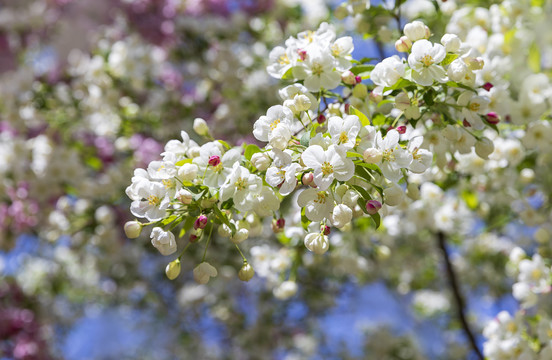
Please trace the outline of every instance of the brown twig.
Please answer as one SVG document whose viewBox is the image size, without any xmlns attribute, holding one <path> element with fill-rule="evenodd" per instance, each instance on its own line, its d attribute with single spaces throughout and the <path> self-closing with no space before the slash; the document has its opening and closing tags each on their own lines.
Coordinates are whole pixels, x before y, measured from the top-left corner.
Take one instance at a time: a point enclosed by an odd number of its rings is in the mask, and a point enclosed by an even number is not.
<svg viewBox="0 0 552 360">
<path fill-rule="evenodd" d="M 465 317 L 465 305 L 454 270 L 446 248 L 446 238 L 444 233 L 438 231 L 437 236 L 438 244 L 444 259 L 450 287 L 452 291 L 454 300 L 455 300 L 457 309 L 457 314 L 464 332 L 470 344 L 478 359 L 484 360 L 484 357 L 477 345 L 474 335 Z"/>
</svg>

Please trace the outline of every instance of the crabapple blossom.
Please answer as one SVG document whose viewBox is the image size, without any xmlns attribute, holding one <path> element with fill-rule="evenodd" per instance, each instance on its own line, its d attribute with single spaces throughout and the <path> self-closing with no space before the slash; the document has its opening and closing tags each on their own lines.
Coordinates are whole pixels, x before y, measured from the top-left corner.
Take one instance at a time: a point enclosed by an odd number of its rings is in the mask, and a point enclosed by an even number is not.
<svg viewBox="0 0 552 360">
<path fill-rule="evenodd" d="M 345 150 L 338 146 L 332 144 L 326 151 L 318 145 L 312 145 L 304 151 L 301 157 L 306 166 L 314 170 L 314 183 L 318 186 L 320 190 L 326 190 L 334 180 L 345 181 L 349 180 L 354 175 L 354 165 L 352 160 L 346 158 L 346 154 Z"/>
<path fill-rule="evenodd" d="M 438 65 L 445 59 L 446 53 L 445 48 L 439 44 L 433 44 L 429 41 L 424 39 L 415 42 L 412 47 L 411 52 L 408 58 L 408 65 L 413 69 L 412 77 L 414 81 L 423 86 L 431 86 L 434 81 L 442 82 L 446 82 L 446 73 L 442 66 Z"/>
</svg>

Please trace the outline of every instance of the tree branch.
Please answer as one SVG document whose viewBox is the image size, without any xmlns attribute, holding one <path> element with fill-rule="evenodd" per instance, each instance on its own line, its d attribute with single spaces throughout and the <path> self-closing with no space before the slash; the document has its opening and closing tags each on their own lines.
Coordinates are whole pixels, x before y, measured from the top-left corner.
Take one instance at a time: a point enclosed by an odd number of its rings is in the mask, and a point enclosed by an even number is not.
<svg viewBox="0 0 552 360">
<path fill-rule="evenodd" d="M 484 357 L 477 345 L 475 338 L 465 316 L 465 305 L 452 264 L 446 249 L 446 238 L 444 233 L 438 231 L 437 235 L 438 245 L 442 253 L 444 259 L 450 287 L 452 291 L 454 300 L 456 302 L 457 314 L 462 326 L 464 332 L 473 350 L 476 354 L 478 359 L 484 360 Z"/>
</svg>

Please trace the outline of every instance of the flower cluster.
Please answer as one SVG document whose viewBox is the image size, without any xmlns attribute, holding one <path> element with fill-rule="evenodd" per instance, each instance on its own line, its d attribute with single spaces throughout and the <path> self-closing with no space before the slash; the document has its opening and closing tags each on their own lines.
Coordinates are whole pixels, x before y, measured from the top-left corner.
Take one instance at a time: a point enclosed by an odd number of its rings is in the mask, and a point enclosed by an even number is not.
<svg viewBox="0 0 552 360">
<path fill-rule="evenodd" d="M 517 281 L 513 286 L 513 296 L 520 301 L 522 309 L 517 312 L 513 317 L 506 311 L 500 312 L 485 328 L 483 334 L 488 339 L 484 346 L 484 355 L 490 359 L 549 359 L 552 355 L 552 315 L 550 311 L 550 293 L 552 289 L 552 271 L 550 264 L 545 265 L 541 256 L 537 254 L 533 255 L 532 259 L 527 259 L 526 252 L 517 246 L 510 253 L 508 267 L 509 271 L 517 274 Z M 529 312 L 524 309 L 530 309 L 534 310 Z"/>
<path fill-rule="evenodd" d="M 487 100 L 474 94 L 474 72 L 482 67 L 482 60 L 471 55 L 470 48 L 453 35 L 443 35 L 442 44 L 431 44 L 427 39 L 430 30 L 420 21 L 405 26 L 405 35 L 397 43 L 398 49 L 409 53 L 407 62 L 394 55 L 375 65 L 364 64 L 352 59 L 353 44 L 350 37 L 337 38 L 332 27 L 325 22 L 315 31 L 304 32 L 286 41 L 286 47 L 277 47 L 271 51 L 268 71 L 271 76 L 295 81 L 279 91 L 283 104 L 271 106 L 253 125 L 253 137 L 266 144 L 262 149 L 254 144 L 232 147 L 223 141 L 213 139 L 205 121 L 198 117 L 194 122 L 194 132 L 208 142 L 200 145 L 183 130 L 181 134 L 182 140 L 170 140 L 165 147 L 162 160 L 149 163 L 147 169 L 137 169 L 126 192 L 132 201 L 131 211 L 136 217 L 148 219 L 149 223 L 129 222 L 125 227 L 128 237 L 138 237 L 144 225 L 153 225 L 150 242 L 165 256 L 177 251 L 175 228 L 180 238 L 189 232 L 189 244 L 182 249 L 207 238 L 202 262 L 194 271 L 194 278 L 202 284 L 217 274 L 217 270 L 205 261 L 214 226 L 219 235 L 237 246 L 247 239 L 264 233 L 263 219 L 272 217 L 272 232 L 280 234 L 285 227 L 284 210 L 299 213 L 301 243 L 314 254 L 323 254 L 329 249 L 331 228 L 348 229 L 355 220 L 370 216 L 379 227 L 381 210 L 401 204 L 405 196 L 405 183 L 412 174 L 423 174 L 432 164 L 433 154 L 421 128 L 417 127 L 430 114 L 440 113 L 444 121 L 434 126 L 435 131 L 455 131 L 475 139 L 481 136 L 462 129 L 472 126 L 478 131 L 485 127 L 480 115 L 484 113 Z M 370 98 L 379 101 L 388 96 L 395 107 L 390 114 L 372 110 L 366 105 L 367 85 L 361 81 L 369 77 L 375 85 Z M 457 207 L 443 208 L 440 228 L 452 231 L 452 216 Z M 419 196 L 417 184 L 408 185 L 409 197 Z M 297 190 L 298 196 L 292 198 L 292 207 L 282 201 Z M 240 250 L 244 263 L 243 273 L 251 266 Z M 344 95 L 329 91 L 342 86 Z M 420 211 L 432 212 L 422 202 Z M 407 120 L 406 126 L 397 124 L 399 119 Z M 474 139 L 467 147 L 476 145 Z"/>
</svg>

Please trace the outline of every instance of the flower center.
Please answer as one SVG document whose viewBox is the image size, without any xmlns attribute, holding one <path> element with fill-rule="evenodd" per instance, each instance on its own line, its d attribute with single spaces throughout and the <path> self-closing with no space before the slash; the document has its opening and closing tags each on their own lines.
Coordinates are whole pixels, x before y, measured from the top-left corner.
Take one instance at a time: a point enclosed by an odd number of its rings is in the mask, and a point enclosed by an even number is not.
<svg viewBox="0 0 552 360">
<path fill-rule="evenodd" d="M 382 154 L 383 161 L 384 160 L 389 161 L 393 161 L 395 160 L 395 156 L 393 152 L 393 149 L 385 149 Z"/>
<path fill-rule="evenodd" d="M 343 49 L 337 44 L 333 44 L 331 47 L 332 54 L 337 57 L 338 56 L 343 52 Z"/>
<path fill-rule="evenodd" d="M 422 155 L 418 154 L 418 150 L 420 149 L 416 148 L 415 148 L 413 152 L 412 150 L 412 155 L 414 160 L 420 160 Z"/>
<path fill-rule="evenodd" d="M 162 181 L 163 185 L 168 189 L 174 189 L 176 185 L 176 182 L 174 180 L 170 179 L 165 179 L 163 180 Z"/>
<path fill-rule="evenodd" d="M 432 56 L 428 54 L 426 54 L 420 61 L 427 67 L 431 66 L 434 62 L 434 60 Z"/>
<path fill-rule="evenodd" d="M 281 119 L 277 118 L 279 119 L 275 119 L 271 124 L 270 122 L 270 128 L 272 131 L 275 130 L 275 129 L 281 121 Z"/>
<path fill-rule="evenodd" d="M 159 205 L 160 201 L 160 198 L 154 195 L 149 195 L 147 199 L 148 200 L 148 204 L 151 205 L 155 206 Z"/>
<path fill-rule="evenodd" d="M 313 201 L 320 204 L 324 204 L 326 202 L 326 198 L 327 196 L 326 192 L 322 191 L 317 193 L 317 198 Z"/>
<path fill-rule="evenodd" d="M 287 54 L 284 54 L 279 57 L 279 61 L 278 61 L 280 65 L 285 65 L 290 64 L 290 62 L 289 58 Z"/>
<path fill-rule="evenodd" d="M 540 269 L 533 269 L 531 273 L 531 277 L 536 280 L 537 280 L 541 277 L 542 273 Z"/>
<path fill-rule="evenodd" d="M 327 176 L 333 173 L 334 172 L 333 167 L 329 162 L 325 162 L 323 163 L 322 164 L 321 169 L 324 176 Z"/>
<path fill-rule="evenodd" d="M 239 190 L 243 190 L 247 188 L 247 180 L 239 176 L 235 183 L 236 188 L 239 192 Z"/>
<path fill-rule="evenodd" d="M 309 42 L 309 43 L 313 42 L 314 38 L 314 32 L 312 31 L 307 31 L 303 38 Z"/>
<path fill-rule="evenodd" d="M 339 144 L 342 144 L 348 142 L 349 139 L 347 134 L 344 130 L 343 133 L 342 131 L 339 137 Z"/>
<path fill-rule="evenodd" d="M 323 66 L 319 63 L 313 63 L 311 70 L 314 76 L 315 75 L 320 76 L 322 74 L 323 70 Z"/>
<path fill-rule="evenodd" d="M 469 106 L 470 110 L 474 112 L 478 111 L 480 108 L 480 104 L 478 103 L 471 103 Z"/>
</svg>

